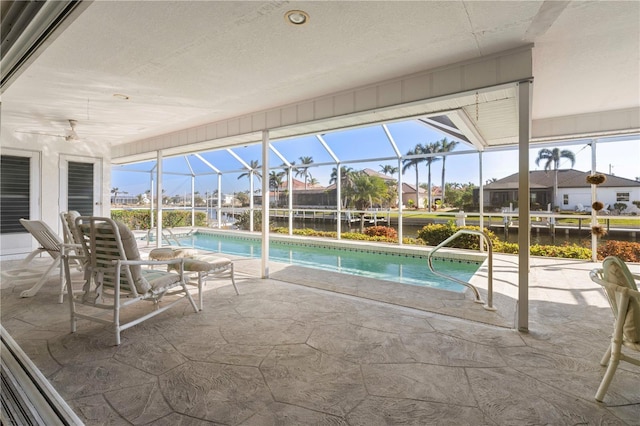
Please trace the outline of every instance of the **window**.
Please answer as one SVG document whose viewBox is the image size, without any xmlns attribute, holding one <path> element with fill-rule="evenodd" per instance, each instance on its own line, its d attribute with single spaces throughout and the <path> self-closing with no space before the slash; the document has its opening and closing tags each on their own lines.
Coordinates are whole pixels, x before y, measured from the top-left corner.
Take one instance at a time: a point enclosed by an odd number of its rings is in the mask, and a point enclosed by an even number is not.
<svg viewBox="0 0 640 426">
<path fill-rule="evenodd" d="M 620 192 L 616 193 L 616 201 L 619 202 L 626 202 L 630 201 L 630 193 L 628 192 Z"/>
<path fill-rule="evenodd" d="M 563 205 L 568 205 L 569 203 L 569 194 L 563 194 Z"/>
<path fill-rule="evenodd" d="M 73 162 L 71 160 L 68 164 L 68 210 L 73 210 L 77 211 L 82 215 L 91 216 L 93 213 L 93 207 L 94 203 L 93 194 L 94 190 L 93 186 L 94 180 L 94 165 L 91 163 Z"/>
<path fill-rule="evenodd" d="M 30 170 L 31 166 L 29 157 L 25 157 L 6 155 L 2 155 L 0 159 L 0 234 L 17 233 L 22 233 L 26 232 L 18 220 L 21 218 L 30 218 Z"/>
</svg>

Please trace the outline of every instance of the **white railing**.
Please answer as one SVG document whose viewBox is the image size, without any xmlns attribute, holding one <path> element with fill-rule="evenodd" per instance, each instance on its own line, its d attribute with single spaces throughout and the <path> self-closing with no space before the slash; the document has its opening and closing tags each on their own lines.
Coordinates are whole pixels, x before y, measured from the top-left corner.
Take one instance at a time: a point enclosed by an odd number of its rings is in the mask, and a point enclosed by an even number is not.
<svg viewBox="0 0 640 426">
<path fill-rule="evenodd" d="M 497 310 L 492 306 L 493 292 L 493 247 L 491 241 L 485 233 L 481 231 L 463 229 L 458 231 L 450 237 L 446 239 L 431 250 L 427 258 L 429 268 L 434 274 L 461 284 L 471 289 L 474 293 L 476 303 L 484 303 L 481 298 L 478 289 L 470 283 L 448 275 L 435 271 L 433 267 L 432 260 L 433 254 L 438 250 L 457 238 L 463 234 L 480 235 L 480 245 L 481 249 L 486 242 L 488 249 L 488 289 L 487 304 L 483 306 L 486 310 L 495 311 Z"/>
</svg>

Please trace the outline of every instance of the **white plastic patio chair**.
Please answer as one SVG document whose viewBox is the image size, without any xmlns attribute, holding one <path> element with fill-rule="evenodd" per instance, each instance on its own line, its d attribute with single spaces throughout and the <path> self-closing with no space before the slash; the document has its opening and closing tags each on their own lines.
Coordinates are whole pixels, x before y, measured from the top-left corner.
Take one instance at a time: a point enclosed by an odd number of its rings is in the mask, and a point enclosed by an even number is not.
<svg viewBox="0 0 640 426">
<path fill-rule="evenodd" d="M 76 211 L 60 212 L 63 234 L 64 244 L 62 249 L 62 253 L 74 253 L 73 259 L 74 259 L 75 266 L 78 270 L 82 270 L 86 261 L 86 257 L 82 246 L 80 234 L 75 224 L 75 219 L 80 216 L 80 213 Z M 62 273 L 64 281 L 63 284 L 63 290 L 61 293 L 59 303 L 63 303 L 64 289 L 68 284 L 63 274 Z"/>
<path fill-rule="evenodd" d="M 196 275 L 197 279 L 199 307 L 203 311 L 203 288 L 206 280 L 210 277 L 219 277 L 228 274 L 230 278 L 236 294 L 239 295 L 239 291 L 235 282 L 234 265 L 233 261 L 228 258 L 216 255 L 201 255 L 188 248 L 180 248 L 165 247 L 151 250 L 149 254 L 149 259 L 154 260 L 163 260 L 179 258 L 184 258 L 184 270 L 186 276 Z M 170 265 L 167 270 L 170 271 L 176 269 L 176 265 Z M 187 280 L 189 284 L 192 281 Z"/>
<path fill-rule="evenodd" d="M 622 352 L 623 347 L 640 352 L 640 294 L 635 280 L 640 280 L 640 275 L 632 274 L 625 263 L 617 257 L 611 256 L 604 259 L 602 268 L 595 269 L 590 272 L 591 279 L 603 287 L 609 301 L 615 320 L 613 333 L 610 346 L 600 362 L 602 366 L 608 366 L 605 374 L 595 396 L 596 401 L 602 402 L 616 371 L 620 361 L 625 361 L 640 366 L 640 359 L 630 357 Z"/>
<path fill-rule="evenodd" d="M 111 325 L 116 335 L 116 345 L 121 344 L 120 333 L 125 330 L 170 308 L 186 298 L 197 313 L 198 309 L 188 290 L 183 269 L 183 259 L 178 259 L 163 261 L 142 261 L 140 256 L 134 235 L 125 225 L 109 218 L 80 216 L 75 221 L 79 233 L 86 258 L 83 287 L 81 292 L 75 292 L 70 284 L 67 289 L 71 312 L 71 333 L 75 332 L 78 318 Z M 121 310 L 141 301 L 151 301 L 156 309 L 142 315 L 121 324 Z M 178 264 L 178 273 L 141 268 L 146 265 L 169 265 Z M 64 269 L 68 282 L 72 282 L 70 264 L 74 257 L 66 252 L 63 256 Z M 105 317 L 104 310 L 111 311 L 113 318 Z M 79 313 L 80 305 L 88 307 Z M 179 295 L 183 297 L 172 298 Z"/>
<path fill-rule="evenodd" d="M 45 223 L 39 220 L 32 220 L 20 219 L 20 223 L 32 236 L 38 242 L 39 247 L 31 252 L 26 258 L 15 267 L 2 272 L 2 276 L 17 283 L 26 283 L 35 282 L 33 286 L 20 294 L 20 298 L 33 297 L 50 277 L 51 272 L 60 265 L 61 257 L 61 251 L 63 242 L 57 234 Z M 51 261 L 44 264 L 36 262 L 34 259 L 42 253 L 46 253 L 51 257 Z M 62 296 L 64 289 L 64 283 L 62 283 L 62 269 L 60 269 L 60 280 L 61 284 L 60 295 L 60 302 L 62 302 Z"/>
</svg>

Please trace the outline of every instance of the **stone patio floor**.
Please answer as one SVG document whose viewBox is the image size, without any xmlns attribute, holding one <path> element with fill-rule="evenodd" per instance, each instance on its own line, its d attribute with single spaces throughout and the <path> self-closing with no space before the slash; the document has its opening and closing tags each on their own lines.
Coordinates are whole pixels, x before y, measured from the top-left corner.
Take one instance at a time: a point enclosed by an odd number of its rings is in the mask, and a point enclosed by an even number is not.
<svg viewBox="0 0 640 426">
<path fill-rule="evenodd" d="M 588 271 L 599 265 L 590 262 L 539 258 L 531 258 L 529 334 L 512 329 L 516 312 L 517 256 L 499 255 L 495 258 L 496 314 L 485 310 L 469 296 L 384 282 L 273 263 L 269 279 L 259 279 L 259 261 L 236 259 L 236 278 L 241 294 L 237 297 L 228 278 L 211 278 L 206 287 L 204 311 L 195 314 L 186 302 L 122 333 L 122 344 L 116 347 L 113 333 L 96 323 L 79 321 L 77 334 L 69 334 L 69 304 L 57 304 L 57 277 L 53 277 L 35 297 L 21 300 L 19 293 L 30 286 L 3 281 L 1 288 L 1 323 L 87 425 L 441 425 L 640 424 L 640 368 L 622 362 L 603 404 L 593 399 L 605 369 L 598 364 L 609 343 L 613 317 L 601 290 L 589 280 Z M 486 271 L 483 267 L 475 280 L 482 282 Z M 634 264 L 633 272 L 640 272 L 640 265 Z"/>
</svg>

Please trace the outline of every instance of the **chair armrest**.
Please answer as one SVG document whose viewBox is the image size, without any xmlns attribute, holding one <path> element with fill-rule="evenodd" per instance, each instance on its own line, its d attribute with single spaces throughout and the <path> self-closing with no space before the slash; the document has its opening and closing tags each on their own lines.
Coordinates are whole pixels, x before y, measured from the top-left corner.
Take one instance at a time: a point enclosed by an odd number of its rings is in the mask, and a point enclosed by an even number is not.
<svg viewBox="0 0 640 426">
<path fill-rule="evenodd" d="M 175 264 L 184 263 L 184 258 L 177 258 L 173 259 L 152 261 L 154 260 L 115 260 L 112 262 L 119 262 L 123 265 L 138 265 L 142 266 L 151 265 L 168 265 Z"/>
<path fill-rule="evenodd" d="M 117 260 L 111 261 L 115 264 L 118 263 L 121 265 L 127 265 L 132 266 L 136 265 L 140 266 L 144 266 L 167 265 L 165 266 L 174 265 L 179 265 L 176 267 L 174 267 L 182 279 L 184 279 L 184 258 L 175 258 L 175 259 L 152 261 L 153 260 Z"/>
</svg>

